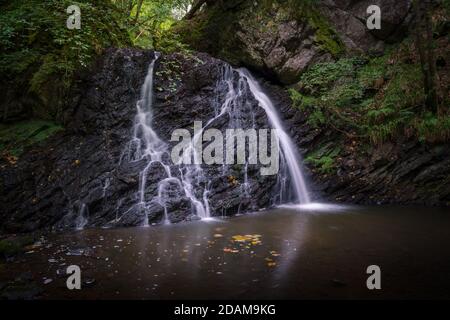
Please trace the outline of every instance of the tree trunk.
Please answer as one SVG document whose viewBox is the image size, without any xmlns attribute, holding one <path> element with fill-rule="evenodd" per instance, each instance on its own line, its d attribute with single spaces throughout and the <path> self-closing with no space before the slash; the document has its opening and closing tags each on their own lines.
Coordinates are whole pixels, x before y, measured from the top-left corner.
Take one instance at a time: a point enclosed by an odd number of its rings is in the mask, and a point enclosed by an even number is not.
<svg viewBox="0 0 450 320">
<path fill-rule="evenodd" d="M 131 14 L 132 10 L 134 6 L 135 5 L 134 0 L 129 0 L 128 6 L 128 10 L 127 14 L 128 18 Z"/>
<path fill-rule="evenodd" d="M 191 10 L 185 15 L 184 19 L 185 19 L 189 20 L 193 18 L 197 11 L 201 8 L 203 4 L 207 2 L 207 0 L 196 0 L 193 4 Z"/>
<path fill-rule="evenodd" d="M 422 28 L 423 24 L 422 11 L 418 0 L 415 0 L 413 6 L 414 4 L 416 24 L 415 37 L 416 46 L 418 50 L 423 77 L 424 91 L 426 97 L 429 91 L 429 74 L 427 66 L 427 62 L 424 44 L 425 42 L 423 36 L 423 30 Z"/>
<path fill-rule="evenodd" d="M 424 90 L 427 108 L 433 111 L 437 111 L 438 101 L 437 97 L 436 70 L 436 62 L 434 53 L 432 24 L 431 15 L 432 6 L 431 5 L 432 0 L 423 0 L 425 1 L 415 0 L 413 4 L 415 9 L 416 29 L 415 41 L 419 53 L 421 68 L 423 74 L 424 86 Z"/>
<path fill-rule="evenodd" d="M 134 18 L 133 24 L 136 24 L 138 20 L 142 6 L 143 2 L 143 0 L 139 0 L 138 5 L 136 10 L 136 14 Z"/>
<path fill-rule="evenodd" d="M 437 84 L 437 78 L 436 61 L 434 51 L 433 26 L 432 22 L 431 15 L 432 6 L 431 5 L 426 9 L 429 9 L 425 13 L 425 27 L 426 31 L 428 60 L 429 78 L 429 86 L 428 105 L 433 111 L 437 111 L 438 107 Z"/>
</svg>

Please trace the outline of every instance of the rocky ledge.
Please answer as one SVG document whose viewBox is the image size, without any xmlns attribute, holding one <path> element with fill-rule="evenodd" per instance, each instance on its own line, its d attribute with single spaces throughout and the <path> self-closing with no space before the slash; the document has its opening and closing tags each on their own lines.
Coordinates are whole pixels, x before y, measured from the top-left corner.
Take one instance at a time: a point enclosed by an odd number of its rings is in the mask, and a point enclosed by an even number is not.
<svg viewBox="0 0 450 320">
<path fill-rule="evenodd" d="M 140 174 L 148 162 L 144 159 L 140 161 L 126 161 L 124 155 L 132 135 L 133 120 L 136 114 L 136 103 L 150 63 L 154 57 L 154 52 L 129 49 L 110 49 L 97 63 L 92 72 L 80 79 L 69 106 L 65 112 L 66 129 L 56 134 L 41 144 L 28 149 L 16 163 L 4 163 L 0 172 L 2 202 L 1 229 L 6 232 L 27 232 L 39 229 L 74 229 L 82 222 L 85 227 L 141 225 L 147 214 L 149 223 L 159 223 L 165 218 L 164 208 L 157 203 L 150 205 L 145 212 L 137 206 Z M 213 118 L 217 102 L 225 99 L 226 88 L 218 88 L 217 84 L 223 73 L 226 64 L 205 54 L 196 54 L 189 56 L 176 54 L 163 56 L 157 61 L 154 81 L 155 101 L 153 107 L 153 126 L 162 140 L 169 141 L 173 130 L 184 128 L 192 131 L 193 122 Z M 259 209 L 269 205 L 277 176 L 259 176 L 258 167 L 249 168 L 250 196 L 243 195 L 241 186 L 244 181 L 242 166 L 232 166 L 225 176 L 221 166 L 208 167 L 201 183 L 210 185 L 209 201 L 213 215 L 227 215 Z M 174 193 L 167 205 L 168 218 L 172 223 L 194 218 L 189 202 L 179 190 L 166 190 Z M 244 93 L 248 107 L 254 111 L 244 110 L 239 116 L 243 122 L 250 116 L 260 126 L 268 127 L 264 112 L 250 93 Z M 150 200 L 158 194 L 158 182 L 166 176 L 163 168 L 155 166 L 148 170 L 145 198 Z M 224 118 L 214 123 L 214 127 L 222 130 L 226 128 L 228 118 Z"/>
<path fill-rule="evenodd" d="M 1 163 L 0 180 L 2 209 L 0 215 L 2 232 L 27 232 L 44 229 L 74 229 L 81 214 L 87 219 L 86 227 L 141 225 L 144 214 L 135 207 L 143 163 L 137 162 L 129 163 L 120 161 L 130 139 L 141 87 L 150 62 L 154 57 L 153 52 L 130 49 L 110 49 L 96 65 L 92 73 L 79 80 L 78 89 L 73 92 L 70 107 L 66 109 L 67 127 L 42 143 L 27 149 L 16 163 Z M 350 140 L 342 142 L 344 150 L 339 157 L 337 171 L 325 174 L 318 172 L 312 167 L 306 170 L 316 199 L 349 203 L 382 204 L 389 203 L 435 205 L 449 206 L 450 202 L 450 152 L 446 144 L 426 145 L 411 139 L 403 140 L 370 147 L 363 151 Z M 175 54 L 162 57 L 157 63 L 155 81 L 154 127 L 164 140 L 168 141 L 174 128 L 192 129 L 193 121 L 210 119 L 215 112 L 212 106 L 224 98 L 223 91 L 217 92 L 217 80 L 223 76 L 224 63 L 205 54 L 196 54 L 189 57 Z M 261 176 L 255 173 L 257 167 L 250 170 L 251 191 L 249 196 L 244 196 L 240 187 L 244 181 L 242 167 L 231 167 L 231 174 L 223 175 L 218 169 L 207 169 L 206 178 L 211 185 L 210 202 L 214 215 L 229 215 L 261 209 L 270 205 L 277 176 Z M 292 106 L 289 96 L 285 90 L 268 82 L 261 81 L 283 117 L 292 137 L 304 155 L 326 143 L 337 143 L 332 131 L 309 128 L 306 116 Z M 193 218 L 187 201 L 181 194 L 178 200 L 168 204 L 169 221 L 176 222 Z M 267 125 L 265 116 L 251 95 L 245 94 L 259 127 Z M 162 175 L 161 169 L 149 173 L 146 197 L 151 198 Z M 150 223 L 160 223 L 164 216 L 164 208 L 154 204 L 147 213 Z M 227 125 L 227 121 L 218 121 L 214 126 L 223 130 Z"/>
<path fill-rule="evenodd" d="M 323 200 L 334 202 L 377 205 L 390 204 L 436 206 L 450 207 L 450 150 L 447 143 L 437 143 L 421 142 L 415 137 L 408 137 L 400 135 L 397 139 L 379 144 L 372 144 L 350 138 L 338 139 L 335 131 L 328 127 L 318 128 L 313 128 L 307 123 L 308 115 L 292 107 L 288 96 L 276 86 L 266 83 L 265 87 L 280 107 L 291 135 L 304 155 L 317 151 L 325 147 L 331 148 L 338 145 L 342 150 L 336 160 L 335 169 L 329 172 L 322 172 L 309 162 L 304 165 L 310 184 L 312 193 Z"/>
</svg>

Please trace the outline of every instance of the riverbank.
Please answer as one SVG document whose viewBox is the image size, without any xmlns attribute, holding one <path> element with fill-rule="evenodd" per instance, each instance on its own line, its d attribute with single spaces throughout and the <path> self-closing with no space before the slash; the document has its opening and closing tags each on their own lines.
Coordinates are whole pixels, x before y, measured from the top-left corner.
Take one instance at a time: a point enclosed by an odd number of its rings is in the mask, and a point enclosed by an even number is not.
<svg viewBox="0 0 450 320">
<path fill-rule="evenodd" d="M 25 252 L 0 267 L 1 298 L 76 299 L 243 299 L 250 297 L 260 299 L 409 299 L 448 298 L 450 256 L 446 249 L 450 242 L 450 236 L 447 231 L 450 225 L 450 217 L 445 209 L 409 207 L 310 206 L 300 210 L 280 209 L 230 218 L 157 226 L 148 228 L 95 229 L 46 236 Z M 70 291 L 66 288 L 65 268 L 73 264 L 79 265 L 82 271 L 82 289 Z M 381 290 L 368 290 L 366 285 L 368 265 L 378 265 L 381 269 Z"/>
</svg>

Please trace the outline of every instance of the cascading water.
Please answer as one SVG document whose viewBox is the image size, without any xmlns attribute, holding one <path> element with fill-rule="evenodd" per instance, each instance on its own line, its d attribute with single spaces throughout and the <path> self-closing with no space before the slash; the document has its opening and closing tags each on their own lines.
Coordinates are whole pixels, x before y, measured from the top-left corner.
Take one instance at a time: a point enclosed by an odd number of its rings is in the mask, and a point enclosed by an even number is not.
<svg viewBox="0 0 450 320">
<path fill-rule="evenodd" d="M 83 230 L 86 225 L 87 225 L 88 221 L 86 217 L 86 213 L 88 213 L 88 209 L 84 203 L 81 203 L 80 206 L 78 215 L 76 219 L 75 220 L 75 229 L 78 230 Z"/>
<path fill-rule="evenodd" d="M 216 86 L 216 96 L 224 98 L 217 100 L 212 117 L 202 122 L 201 126 L 196 128 L 195 133 L 188 148 L 183 151 L 180 163 L 171 163 L 169 145 L 161 139 L 152 127 L 153 83 L 155 64 L 160 55 L 156 55 L 155 59 L 150 64 L 146 78 L 141 90 L 141 97 L 137 104 L 137 112 L 134 123 L 133 136 L 124 155 L 129 163 L 146 163 L 139 175 L 139 189 L 136 195 L 137 203 L 133 208 L 143 214 L 144 218 L 143 224 L 148 225 L 148 213 L 154 203 L 164 207 L 165 222 L 170 223 L 169 208 L 171 203 L 181 197 L 186 199 L 190 205 L 192 214 L 200 218 L 207 218 L 211 216 L 209 200 L 210 188 L 209 177 L 202 164 L 202 156 L 197 147 L 203 143 L 202 137 L 203 130 L 211 127 L 224 117 L 228 118 L 227 128 L 231 129 L 248 128 L 257 128 L 254 108 L 248 97 L 253 96 L 260 108 L 264 110 L 270 128 L 276 129 L 280 146 L 279 151 L 280 166 L 276 193 L 273 198 L 272 205 L 277 205 L 292 201 L 300 204 L 309 203 L 310 199 L 300 166 L 300 159 L 293 143 L 285 130 L 272 102 L 249 72 L 244 69 L 235 70 L 229 64 L 223 67 L 222 76 Z M 164 177 L 157 183 L 156 194 L 148 195 L 146 191 L 149 172 L 158 166 L 163 169 Z M 246 161 L 243 167 L 243 182 L 241 186 L 241 194 L 243 198 L 251 198 L 251 180 L 249 176 L 249 165 Z M 230 169 L 229 165 L 223 163 L 221 175 L 226 176 Z M 294 194 L 289 195 L 291 183 L 294 188 Z"/>
<path fill-rule="evenodd" d="M 259 104 L 265 111 L 270 123 L 277 131 L 280 143 L 281 151 L 283 154 L 281 158 L 285 160 L 291 179 L 295 189 L 296 201 L 301 204 L 309 203 L 311 201 L 301 169 L 300 164 L 300 158 L 291 139 L 284 129 L 283 123 L 282 123 L 271 100 L 263 91 L 257 82 L 246 69 L 239 69 L 238 71 L 241 77 L 245 78 L 249 86 L 250 90 L 259 103 Z M 286 181 L 286 176 L 280 176 L 279 178 Z"/>
<path fill-rule="evenodd" d="M 152 127 L 152 117 L 154 66 L 160 55 L 156 54 L 155 58 L 150 64 L 146 78 L 141 90 L 141 97 L 137 104 L 137 114 L 134 121 L 133 136 L 128 146 L 128 150 L 127 154 L 129 162 L 139 162 L 143 160 L 147 161 L 146 165 L 139 175 L 139 185 L 137 209 L 144 212 L 145 220 L 143 224 L 148 226 L 148 213 L 149 207 L 154 201 L 164 208 L 165 216 L 165 222 L 169 223 L 167 204 L 171 196 L 170 189 L 174 186 L 183 189 L 185 195 L 190 201 L 195 211 L 194 213 L 201 218 L 206 218 L 210 216 L 207 200 L 207 190 L 203 190 L 203 196 L 200 200 L 196 197 L 195 188 L 196 181 L 202 178 L 202 171 L 199 165 L 179 167 L 180 177 L 173 176 L 170 161 L 170 156 L 167 144 L 159 138 L 157 134 Z M 159 165 L 163 167 L 167 177 L 158 182 L 158 192 L 157 196 L 147 200 L 145 195 L 147 179 L 149 171 L 155 165 Z"/>
</svg>

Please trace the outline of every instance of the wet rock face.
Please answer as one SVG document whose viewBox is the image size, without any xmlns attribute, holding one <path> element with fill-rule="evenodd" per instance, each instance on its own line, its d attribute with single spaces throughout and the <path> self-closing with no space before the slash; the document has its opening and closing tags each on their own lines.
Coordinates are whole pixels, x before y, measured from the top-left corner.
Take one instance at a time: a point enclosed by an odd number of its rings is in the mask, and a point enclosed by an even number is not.
<svg viewBox="0 0 450 320">
<path fill-rule="evenodd" d="M 448 144 L 442 143 L 433 144 L 420 142 L 415 138 L 400 137 L 396 140 L 379 145 L 367 144 L 364 152 L 357 151 L 351 140 L 337 142 L 335 132 L 328 128 L 313 129 L 307 123 L 308 117 L 297 109 L 292 107 L 287 92 L 268 82 L 264 82 L 263 86 L 275 104 L 280 108 L 287 130 L 303 155 L 318 150 L 318 147 L 330 143 L 334 145 L 339 144 L 343 150 L 338 161 L 337 170 L 326 174 L 314 171 L 313 167 L 307 164 L 303 164 L 304 173 L 309 183 L 309 188 L 313 201 L 326 201 L 334 203 L 377 205 L 384 204 L 437 206 L 450 207 L 450 149 Z"/>
<path fill-rule="evenodd" d="M 199 50 L 208 52 L 234 64 L 243 65 L 254 69 L 285 84 L 296 83 L 303 71 L 313 64 L 330 60 L 344 52 L 382 52 L 386 42 L 398 40 L 405 34 L 409 21 L 411 0 L 320 0 L 311 9 L 291 1 L 273 1 L 269 7 L 249 0 L 237 1 L 231 8 L 220 1 L 211 4 L 190 21 L 180 25 L 179 29 L 184 40 Z M 366 25 L 367 9 L 371 5 L 378 5 L 381 10 L 381 30 L 369 30 Z"/>
<path fill-rule="evenodd" d="M 1 196 L 0 229 L 4 232 L 24 232 L 42 229 L 73 229 L 77 227 L 126 226 L 141 225 L 148 216 L 148 223 L 160 223 L 164 218 L 165 208 L 156 202 L 144 209 L 139 204 L 139 175 L 147 164 L 145 160 L 132 162 L 124 160 L 127 145 L 132 135 L 133 120 L 136 114 L 136 104 L 153 52 L 125 49 L 111 50 L 99 61 L 92 74 L 81 80 L 78 91 L 73 92 L 71 107 L 66 111 L 67 129 L 54 135 L 42 145 L 28 149 L 15 165 L 0 164 L 0 192 Z M 314 197 L 349 203 L 390 203 L 450 205 L 450 153 L 447 145 L 426 145 L 406 140 L 371 148 L 365 155 L 353 153 L 350 149 L 343 154 L 337 172 L 326 175 L 308 173 Z M 193 121 L 205 121 L 213 116 L 218 102 L 223 101 L 226 90 L 216 84 L 223 75 L 224 63 L 205 54 L 198 54 L 192 59 L 180 55 L 164 56 L 157 62 L 154 81 L 155 95 L 153 127 L 164 141 L 169 141 L 173 130 L 183 128 L 192 132 Z M 209 202 L 213 215 L 226 215 L 256 210 L 271 205 L 277 181 L 277 176 L 261 176 L 257 165 L 248 167 L 250 187 L 247 195 L 241 191 L 244 180 L 243 166 L 235 165 L 225 175 L 219 166 L 204 166 L 205 176 L 196 183 L 210 186 Z M 265 81 L 264 87 L 285 121 L 287 130 L 303 154 L 324 143 L 336 143 L 332 132 L 325 130 L 311 130 L 302 113 L 292 107 L 286 91 Z M 169 187 L 164 191 L 174 196 L 166 204 L 169 221 L 175 222 L 196 219 L 192 214 L 191 202 L 175 187 Z M 251 113 L 258 128 L 267 128 L 266 116 L 249 93 L 243 95 L 247 103 L 238 116 L 245 125 Z M 147 170 L 145 199 L 149 200 L 156 195 L 158 182 L 165 177 L 164 169 L 156 164 Z M 210 125 L 222 131 L 228 128 L 229 118 L 222 117 Z"/>
<path fill-rule="evenodd" d="M 346 47 L 351 50 L 356 50 L 366 52 L 374 52 L 381 51 L 384 47 L 385 42 L 395 41 L 404 36 L 409 23 L 410 14 L 412 1 L 408 0 L 374 0 L 338 1 L 328 0 L 323 2 L 321 11 L 330 21 L 333 26 L 340 36 Z M 381 10 L 381 29 L 377 29 L 369 30 L 366 25 L 368 15 L 367 8 L 372 5 L 377 5 Z"/>
<path fill-rule="evenodd" d="M 380 147 L 374 147 L 373 155 L 359 159 L 354 155 L 349 154 L 345 157 L 344 165 L 338 170 L 336 174 L 326 178 L 317 176 L 317 178 L 321 185 L 320 189 L 332 199 L 341 202 L 371 204 L 411 204 L 441 206 L 450 206 L 450 195 L 449 180 L 450 172 L 449 149 L 444 145 L 427 146 L 413 141 L 402 141 L 390 146 L 391 150 L 387 153 Z"/>
<path fill-rule="evenodd" d="M 352 141 L 339 141 L 342 151 L 337 160 L 335 172 L 321 173 L 317 171 L 308 171 L 311 192 L 331 202 L 378 205 L 383 204 L 390 204 L 440 206 L 446 207 L 450 206 L 450 150 L 446 143 L 422 143 L 413 138 L 399 136 L 397 140 L 378 145 L 367 144 L 363 147 L 353 145 Z M 299 147 L 306 153 L 317 151 L 322 146 L 329 144 L 336 145 L 336 137 L 334 131 L 326 128 L 312 129 L 306 122 L 300 111 L 287 120 L 288 125 L 297 129 L 292 132 Z"/>
<path fill-rule="evenodd" d="M 79 88 L 73 95 L 71 106 L 65 113 L 67 123 L 66 130 L 53 136 L 43 144 L 26 151 L 15 166 L 6 165 L 0 171 L 2 209 L 0 213 L 0 227 L 5 232 L 26 232 L 41 229 L 74 229 L 78 227 L 127 226 L 141 225 L 148 215 L 148 223 L 159 223 L 164 219 L 165 209 L 156 202 L 144 209 L 139 203 L 139 176 L 148 161 L 126 161 L 127 145 L 132 136 L 133 121 L 136 114 L 136 103 L 150 63 L 154 56 L 152 52 L 127 49 L 110 49 L 97 64 L 92 74 L 81 80 Z M 191 59 L 178 55 L 160 57 L 155 68 L 154 89 L 153 126 L 162 140 L 169 141 L 173 130 L 183 128 L 192 132 L 194 121 L 205 121 L 214 115 L 214 106 L 225 98 L 226 91 L 216 86 L 223 72 L 224 63 L 205 54 L 199 54 Z M 210 184 L 210 200 L 211 212 L 216 215 L 229 215 L 256 209 L 269 205 L 273 188 L 276 182 L 276 176 L 260 177 L 258 167 L 250 168 L 251 196 L 244 197 L 241 186 L 244 180 L 242 166 L 235 165 L 224 176 L 222 166 L 205 166 L 205 181 L 198 181 L 199 184 Z M 193 219 L 191 204 L 178 188 L 169 188 L 165 191 L 173 196 L 166 204 L 169 221 L 176 222 Z M 166 176 L 162 166 L 154 165 L 148 171 L 146 180 L 145 199 L 150 200 L 158 194 L 158 182 Z M 248 107 L 256 110 L 253 115 L 259 127 L 268 127 L 266 116 L 253 97 L 247 94 Z M 227 128 L 228 119 L 224 118 L 210 125 L 223 131 Z M 244 112 L 241 117 L 243 121 L 250 115 Z M 178 174 L 175 168 L 171 171 Z"/>
<path fill-rule="evenodd" d="M 0 215 L 2 220 L 1 226 L 4 231 L 28 231 L 59 226 L 75 227 L 75 221 L 81 210 L 86 214 L 95 213 L 92 217 L 91 224 L 101 224 L 115 212 L 113 200 L 108 198 L 109 193 L 129 192 L 133 183 L 129 181 L 113 184 L 108 191 L 109 180 L 114 178 L 113 172 L 121 153 L 120 147 L 127 139 L 135 110 L 135 104 L 146 69 L 152 57 L 152 53 L 142 51 L 124 50 L 110 50 L 96 67 L 92 75 L 83 80 L 78 90 L 72 94 L 73 98 L 65 115 L 68 122 L 66 130 L 52 137 L 42 146 L 36 146 L 26 152 L 15 166 L 8 166 L 0 171 L 2 209 Z M 82 204 L 88 204 L 84 209 Z"/>
</svg>

